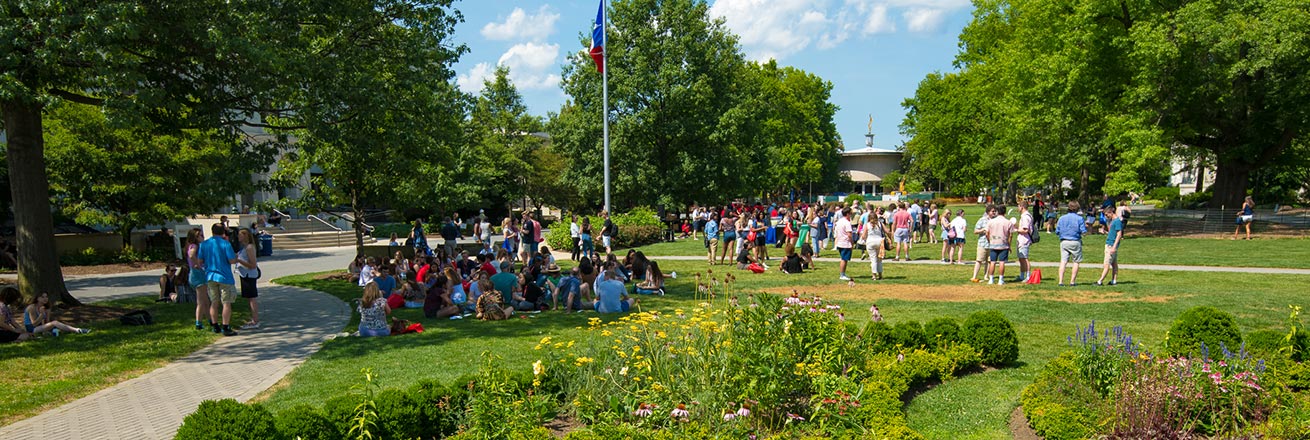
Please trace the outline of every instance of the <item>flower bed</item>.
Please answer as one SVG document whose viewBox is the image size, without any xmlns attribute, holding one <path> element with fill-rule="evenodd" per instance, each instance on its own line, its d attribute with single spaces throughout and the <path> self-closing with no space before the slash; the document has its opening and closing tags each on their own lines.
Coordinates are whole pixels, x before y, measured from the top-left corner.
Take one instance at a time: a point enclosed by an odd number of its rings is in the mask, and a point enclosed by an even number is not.
<svg viewBox="0 0 1310 440">
<path fill-rule="evenodd" d="M 1190 320 L 1181 318 L 1169 337 L 1194 342 L 1198 352 L 1185 351 L 1175 355 L 1154 355 L 1120 327 L 1097 329 L 1094 322 L 1067 338 L 1070 349 L 1049 363 L 1022 395 L 1021 404 L 1034 430 L 1049 440 L 1082 439 L 1106 434 L 1111 438 L 1160 438 L 1237 437 L 1303 438 L 1310 430 L 1310 422 L 1306 422 L 1307 404 L 1302 388 L 1296 386 L 1302 365 L 1288 356 L 1276 356 L 1269 361 L 1255 359 L 1237 334 L 1238 347 L 1232 348 L 1222 340 L 1212 349 L 1210 337 L 1186 330 Z M 1294 308 L 1291 318 L 1292 332 L 1285 338 L 1289 345 L 1278 351 L 1292 354 L 1300 324 L 1296 320 L 1298 309 Z M 1219 321 L 1232 321 L 1227 315 L 1209 308 L 1204 313 L 1217 315 Z M 1222 338 L 1235 338 L 1224 330 Z M 1183 314 L 1195 317 L 1196 309 Z M 1213 327 L 1200 327 L 1213 334 Z M 1288 437 L 1279 434 L 1300 432 Z"/>
</svg>

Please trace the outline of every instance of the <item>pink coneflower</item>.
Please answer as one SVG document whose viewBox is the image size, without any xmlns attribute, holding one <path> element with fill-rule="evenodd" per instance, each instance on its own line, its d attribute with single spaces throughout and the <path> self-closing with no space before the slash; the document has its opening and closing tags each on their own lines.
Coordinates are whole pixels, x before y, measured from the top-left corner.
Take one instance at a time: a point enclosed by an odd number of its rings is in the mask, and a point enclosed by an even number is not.
<svg viewBox="0 0 1310 440">
<path fill-rule="evenodd" d="M 642 403 L 636 411 L 634 411 L 633 415 L 639 417 L 647 417 L 653 414 L 654 405 Z"/>
<path fill-rule="evenodd" d="M 796 414 L 792 413 L 787 413 L 786 415 L 790 421 L 803 421 L 806 419 L 805 418 Z"/>
<path fill-rule="evenodd" d="M 840 313 L 837 313 L 838 320 L 844 322 L 845 318 L 844 317 L 844 313 L 839 312 Z"/>
<path fill-rule="evenodd" d="M 1210 365 L 1208 362 L 1203 364 L 1202 371 L 1204 373 L 1210 373 L 1211 371 Z"/>
<path fill-rule="evenodd" d="M 685 418 L 689 417 L 689 413 L 686 409 L 684 404 L 678 404 L 676 408 L 671 411 L 670 416 L 674 418 Z"/>
<path fill-rule="evenodd" d="M 751 413 L 749 409 L 745 406 L 741 406 L 735 414 L 739 417 L 749 417 Z"/>
<path fill-rule="evenodd" d="M 879 322 L 883 321 L 881 313 L 876 305 L 872 305 L 869 310 L 872 316 L 872 321 Z"/>
<path fill-rule="evenodd" d="M 722 416 L 724 420 L 730 422 L 735 420 L 736 418 L 736 414 L 734 413 L 726 413 Z"/>
</svg>

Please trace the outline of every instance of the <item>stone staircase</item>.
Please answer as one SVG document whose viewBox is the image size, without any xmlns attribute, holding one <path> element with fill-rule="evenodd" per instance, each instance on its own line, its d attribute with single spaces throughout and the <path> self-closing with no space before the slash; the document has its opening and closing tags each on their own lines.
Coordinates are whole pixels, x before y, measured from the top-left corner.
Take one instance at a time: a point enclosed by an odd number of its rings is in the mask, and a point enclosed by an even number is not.
<svg viewBox="0 0 1310 440">
<path fill-rule="evenodd" d="M 275 253 L 280 249 L 299 249 L 344 246 L 354 246 L 354 233 L 350 230 L 339 230 L 335 227 L 313 219 L 284 219 L 281 224 L 285 230 L 274 227 L 264 228 L 263 231 L 273 236 L 273 248 Z M 364 244 L 370 244 L 377 241 L 367 235 L 364 240 Z"/>
</svg>

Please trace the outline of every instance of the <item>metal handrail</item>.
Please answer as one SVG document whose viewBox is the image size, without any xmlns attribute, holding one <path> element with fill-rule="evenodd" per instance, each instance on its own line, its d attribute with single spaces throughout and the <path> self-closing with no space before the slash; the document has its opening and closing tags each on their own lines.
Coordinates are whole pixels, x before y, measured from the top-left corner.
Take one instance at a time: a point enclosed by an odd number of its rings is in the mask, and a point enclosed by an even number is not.
<svg viewBox="0 0 1310 440">
<path fill-rule="evenodd" d="M 272 211 L 280 215 L 284 218 L 286 219 L 290 219 L 293 217 L 288 214 L 284 212 L 283 212 L 276 208 L 272 208 Z"/>
<path fill-rule="evenodd" d="M 325 220 L 314 215 L 308 215 L 306 219 L 317 221 L 331 228 L 337 232 L 343 231 L 342 229 L 331 223 Z"/>
</svg>

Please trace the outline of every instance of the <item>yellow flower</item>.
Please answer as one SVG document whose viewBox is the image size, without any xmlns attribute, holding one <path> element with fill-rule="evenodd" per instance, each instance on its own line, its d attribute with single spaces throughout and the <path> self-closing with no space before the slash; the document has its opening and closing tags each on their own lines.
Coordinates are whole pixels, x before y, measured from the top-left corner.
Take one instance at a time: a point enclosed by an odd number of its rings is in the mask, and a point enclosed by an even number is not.
<svg viewBox="0 0 1310 440">
<path fill-rule="evenodd" d="M 593 359 L 588 357 L 578 357 L 575 361 L 575 365 L 580 367 L 580 366 L 593 362 Z"/>
<path fill-rule="evenodd" d="M 534 346 L 534 350 L 540 350 L 542 349 L 542 345 L 538 344 L 539 345 Z"/>
<path fill-rule="evenodd" d="M 606 337 L 611 336 L 612 336 L 613 333 L 611 331 L 607 330 L 603 330 L 601 333 L 601 335 Z"/>
<path fill-rule="evenodd" d="M 656 336 L 661 339 L 665 339 L 667 336 L 667 334 L 663 331 L 657 331 Z"/>
<path fill-rule="evenodd" d="M 551 343 L 551 338 L 550 336 L 546 336 L 538 343 L 542 345 L 547 345 Z"/>
<path fill-rule="evenodd" d="M 641 347 L 636 345 L 635 344 L 632 348 L 632 350 L 635 354 L 636 353 L 641 351 Z"/>
<path fill-rule="evenodd" d="M 601 319 L 597 317 L 593 317 L 588 320 L 590 326 L 594 327 L 600 325 L 602 321 L 601 320 Z"/>
<path fill-rule="evenodd" d="M 628 372 L 628 367 L 624 366 L 619 372 L 619 374 L 622 376 L 626 376 L 626 375 Z"/>
<path fill-rule="evenodd" d="M 539 376 L 544 373 L 544 369 L 545 369 L 544 365 L 541 360 L 538 360 L 532 364 L 533 368 L 533 372 L 534 376 Z"/>
<path fill-rule="evenodd" d="M 575 341 L 571 340 L 567 343 L 567 347 L 570 348 L 571 348 L 575 345 Z"/>
</svg>

